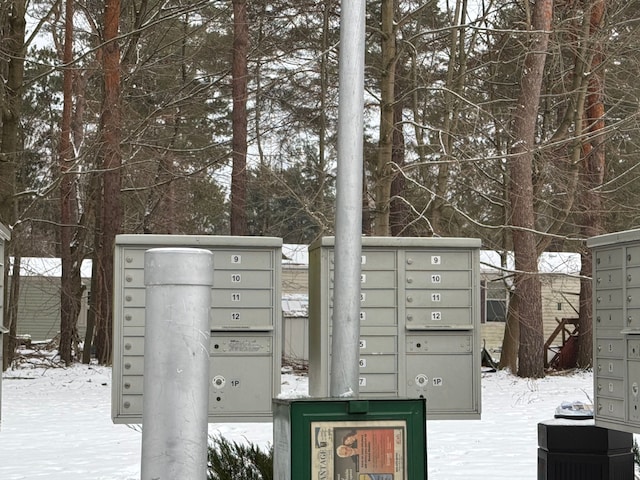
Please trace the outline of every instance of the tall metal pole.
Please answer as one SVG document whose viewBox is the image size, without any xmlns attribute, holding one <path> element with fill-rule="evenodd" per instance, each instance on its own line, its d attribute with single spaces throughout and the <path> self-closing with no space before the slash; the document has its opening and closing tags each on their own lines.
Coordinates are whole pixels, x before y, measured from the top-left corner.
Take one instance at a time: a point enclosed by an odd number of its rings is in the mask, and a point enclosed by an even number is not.
<svg viewBox="0 0 640 480">
<path fill-rule="evenodd" d="M 145 284 L 146 288 L 144 381 L 141 480 L 174 479 L 207 480 L 207 467 L 210 318 L 211 304 L 211 287 L 213 283 L 213 254 L 207 250 L 187 248 L 158 248 L 145 251 Z"/>
<path fill-rule="evenodd" d="M 338 151 L 337 165 L 334 284 L 333 289 L 333 304 L 330 397 L 359 396 L 360 283 L 361 261 L 363 149 L 364 67 L 365 23 L 365 0 L 341 0 L 339 68 Z"/>
</svg>

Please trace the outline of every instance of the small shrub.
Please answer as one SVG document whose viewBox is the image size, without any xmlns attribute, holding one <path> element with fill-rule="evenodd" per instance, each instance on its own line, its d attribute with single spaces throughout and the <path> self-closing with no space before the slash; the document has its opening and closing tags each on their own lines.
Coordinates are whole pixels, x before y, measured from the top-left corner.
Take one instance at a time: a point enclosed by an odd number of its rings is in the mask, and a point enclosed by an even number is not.
<svg viewBox="0 0 640 480">
<path fill-rule="evenodd" d="M 220 436 L 210 437 L 210 443 L 208 447 L 208 480 L 273 480 L 273 446 L 266 453 L 253 444 L 242 444 L 229 441 Z"/>
</svg>

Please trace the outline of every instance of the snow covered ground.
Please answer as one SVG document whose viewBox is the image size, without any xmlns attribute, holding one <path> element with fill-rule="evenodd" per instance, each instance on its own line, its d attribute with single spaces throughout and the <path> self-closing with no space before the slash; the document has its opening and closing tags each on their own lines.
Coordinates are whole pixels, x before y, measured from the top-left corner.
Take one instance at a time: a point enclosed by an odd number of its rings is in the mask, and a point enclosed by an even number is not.
<svg viewBox="0 0 640 480">
<path fill-rule="evenodd" d="M 141 432 L 137 429 L 111 423 L 110 415 L 111 389 L 111 369 L 106 367 L 79 365 L 69 368 L 23 368 L 6 371 L 3 376 L 2 421 L 0 433 L 0 480 L 34 479 L 63 480 L 132 480 L 140 478 Z M 592 403 L 592 374 L 583 372 L 555 376 L 533 381 L 518 378 L 503 372 L 482 374 L 482 421 L 429 421 L 427 425 L 429 480 L 509 479 L 532 480 L 537 479 L 537 423 L 553 418 L 555 410 L 563 401 Z M 210 434 L 220 434 L 230 440 L 247 441 L 264 447 L 272 442 L 271 423 L 257 424 L 210 424 Z M 283 392 L 307 393 L 307 377 L 288 374 L 283 376 Z"/>
</svg>

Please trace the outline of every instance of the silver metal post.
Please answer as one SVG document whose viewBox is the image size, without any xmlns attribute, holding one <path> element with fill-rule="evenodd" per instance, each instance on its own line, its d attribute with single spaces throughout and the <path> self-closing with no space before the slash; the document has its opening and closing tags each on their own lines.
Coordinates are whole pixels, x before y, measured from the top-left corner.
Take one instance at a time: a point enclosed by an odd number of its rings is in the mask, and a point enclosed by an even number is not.
<svg viewBox="0 0 640 480">
<path fill-rule="evenodd" d="M 213 282 L 213 254 L 207 250 L 184 248 L 159 248 L 145 251 L 146 316 L 145 321 L 143 418 L 141 480 L 180 479 L 203 480 L 207 478 L 208 402 L 211 289 Z"/>
<path fill-rule="evenodd" d="M 330 393 L 330 397 L 359 396 L 360 281 L 361 263 L 362 201 L 364 79 L 365 9 L 365 0 L 341 0 L 339 71 L 338 149 L 337 172 L 337 192 L 336 207 L 333 324 Z"/>
</svg>

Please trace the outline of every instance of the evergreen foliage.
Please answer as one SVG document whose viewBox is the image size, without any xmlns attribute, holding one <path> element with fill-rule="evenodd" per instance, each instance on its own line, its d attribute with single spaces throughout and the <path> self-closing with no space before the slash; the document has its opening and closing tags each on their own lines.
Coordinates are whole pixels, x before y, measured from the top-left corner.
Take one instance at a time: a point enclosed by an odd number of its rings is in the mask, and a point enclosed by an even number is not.
<svg viewBox="0 0 640 480">
<path fill-rule="evenodd" d="M 266 452 L 262 450 L 253 444 L 242 444 L 230 441 L 220 436 L 210 438 L 211 442 L 208 448 L 208 480 L 273 480 L 273 446 Z"/>
</svg>

